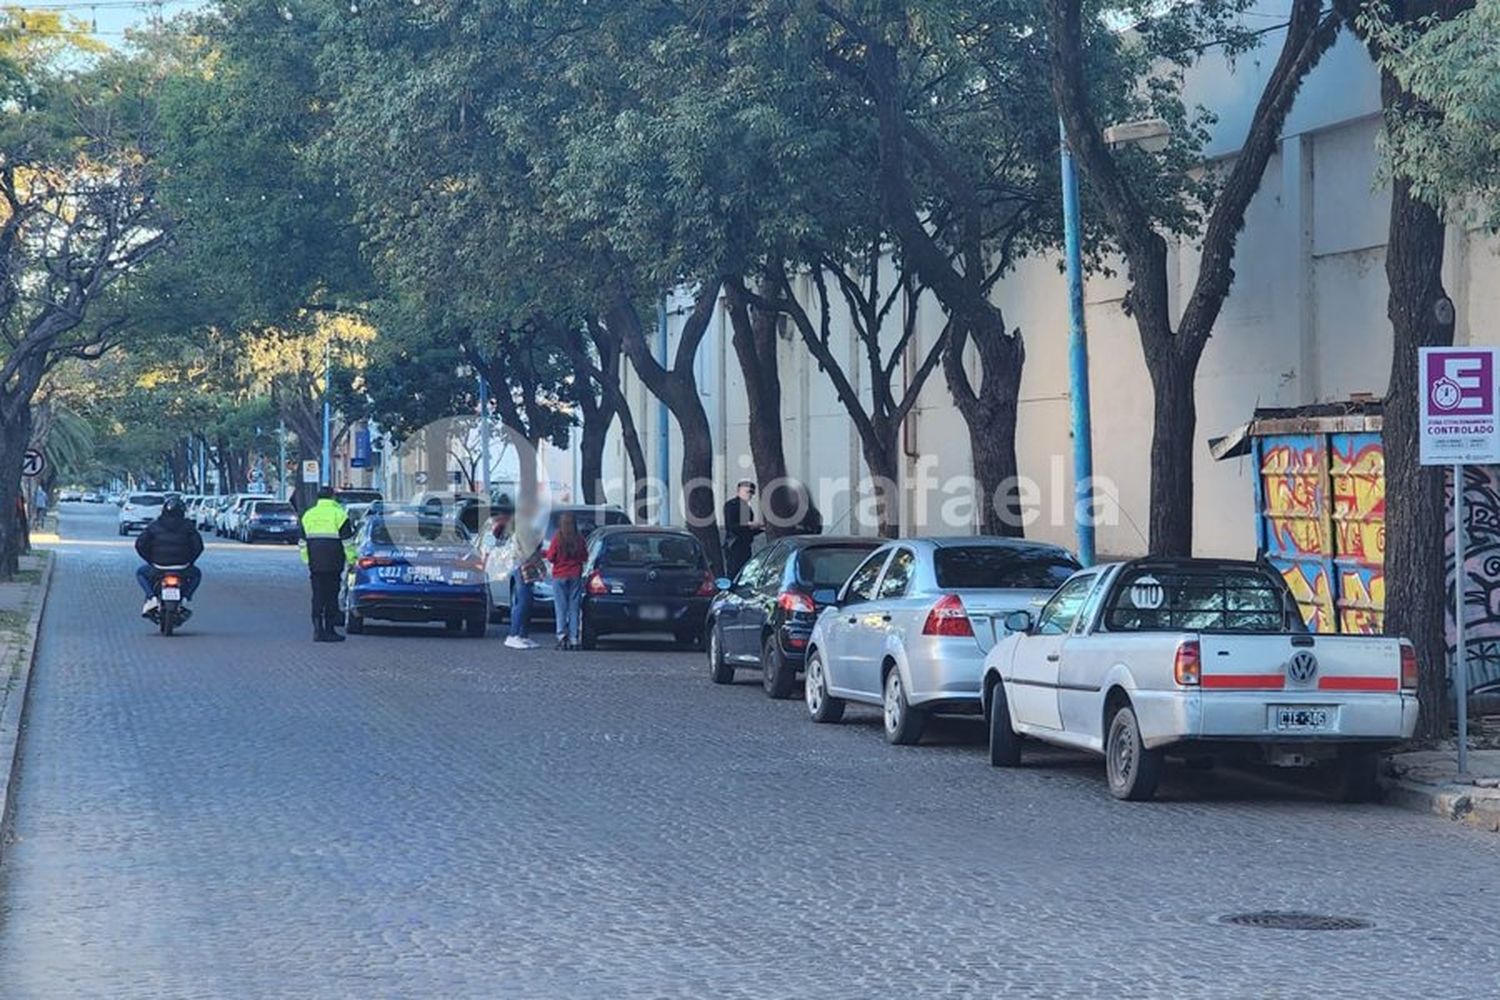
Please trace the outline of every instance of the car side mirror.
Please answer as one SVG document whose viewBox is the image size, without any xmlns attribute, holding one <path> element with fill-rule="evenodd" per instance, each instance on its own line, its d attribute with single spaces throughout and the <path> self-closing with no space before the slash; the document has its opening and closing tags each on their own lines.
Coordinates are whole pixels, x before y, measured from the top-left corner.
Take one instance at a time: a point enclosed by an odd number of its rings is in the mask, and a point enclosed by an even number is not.
<svg viewBox="0 0 1500 1000">
<path fill-rule="evenodd" d="M 1007 614 L 1004 619 L 1004 625 L 1008 632 L 1015 633 L 1028 633 L 1032 627 L 1033 621 L 1030 611 L 1018 610 Z"/>
<path fill-rule="evenodd" d="M 726 577 L 720 577 L 715 580 L 715 587 L 721 592 L 730 590 L 733 585 L 733 581 Z"/>
<path fill-rule="evenodd" d="M 814 603 L 818 605 L 834 606 L 838 604 L 839 598 L 839 594 L 837 590 L 833 588 L 821 588 L 813 591 L 812 596 Z"/>
</svg>

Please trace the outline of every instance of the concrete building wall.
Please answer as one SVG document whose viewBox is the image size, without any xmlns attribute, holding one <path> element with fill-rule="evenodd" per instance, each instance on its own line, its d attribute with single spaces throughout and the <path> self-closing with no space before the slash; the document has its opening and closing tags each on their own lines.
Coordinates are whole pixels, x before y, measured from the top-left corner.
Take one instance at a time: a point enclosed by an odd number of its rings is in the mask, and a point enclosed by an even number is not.
<svg viewBox="0 0 1500 1000">
<path fill-rule="evenodd" d="M 1236 281 L 1204 355 L 1196 386 L 1199 418 L 1195 472 L 1194 546 L 1202 554 L 1241 556 L 1254 554 L 1253 473 L 1247 460 L 1214 462 L 1206 442 L 1247 420 L 1255 406 L 1288 406 L 1384 392 L 1392 354 L 1383 265 L 1390 194 L 1380 183 L 1378 92 L 1375 70 L 1356 41 L 1345 36 L 1308 79 L 1246 220 L 1235 260 Z M 1026 260 L 998 286 L 994 298 L 1026 345 L 1017 445 L 1022 473 L 1037 483 L 1039 500 L 1028 536 L 1071 544 L 1072 446 L 1069 427 L 1066 296 L 1057 258 Z M 1146 545 L 1152 398 L 1135 323 L 1120 308 L 1126 285 L 1122 276 L 1091 275 L 1086 285 L 1095 475 L 1113 488 L 1120 517 L 1099 529 L 1098 551 L 1124 555 L 1142 552 Z M 779 350 L 787 457 L 791 474 L 808 482 L 834 476 L 856 481 L 866 475 L 856 434 L 829 381 L 791 331 Z M 1234 62 L 1208 59 L 1188 75 L 1188 99 L 1218 114 L 1208 153 L 1216 166 L 1231 163 L 1282 36 L 1272 33 L 1262 51 Z M 743 385 L 722 309 L 699 356 L 704 396 L 723 461 L 718 477 L 721 496 L 750 470 Z M 922 461 L 936 482 L 971 475 L 969 436 L 939 369 L 932 377 L 907 423 L 908 455 L 905 473 L 915 483 Z M 1458 307 L 1459 341 L 1494 341 L 1497 335 L 1481 325 L 1500 305 L 1500 244 L 1487 236 L 1455 230 L 1450 237 L 1448 285 Z M 927 490 L 925 520 L 908 517 L 907 532 L 947 534 L 970 531 L 974 522 L 940 516 L 951 495 L 935 485 Z M 868 399 L 870 377 L 842 313 L 834 325 L 835 351 L 848 362 L 851 379 Z M 1173 307 L 1180 310 L 1196 276 L 1197 249 L 1190 243 L 1176 247 L 1172 256 Z M 650 455 L 658 454 L 657 404 L 626 374 Z M 910 372 L 942 327 L 942 312 L 928 302 L 921 334 L 903 365 Z M 823 507 L 829 530 L 849 530 L 855 500 L 847 495 Z M 801 299 L 810 308 L 816 305 L 810 282 L 802 282 Z M 624 469 L 618 443 L 611 448 L 610 468 Z M 681 450 L 673 423 L 672 472 Z M 673 497 L 672 519 L 680 519 L 680 502 Z M 674 343 L 681 316 L 670 321 Z"/>
</svg>

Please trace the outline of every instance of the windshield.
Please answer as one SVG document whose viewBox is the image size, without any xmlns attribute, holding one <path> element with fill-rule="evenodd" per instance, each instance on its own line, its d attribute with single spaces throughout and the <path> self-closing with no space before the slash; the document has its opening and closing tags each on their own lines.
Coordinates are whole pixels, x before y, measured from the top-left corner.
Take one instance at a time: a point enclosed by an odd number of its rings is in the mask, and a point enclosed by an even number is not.
<svg viewBox="0 0 1500 1000">
<path fill-rule="evenodd" d="M 164 504 L 165 498 L 159 494 L 136 494 L 131 495 L 128 502 L 134 505 L 149 506 L 160 506 Z"/>
<path fill-rule="evenodd" d="M 549 518 L 546 535 L 549 539 L 556 532 L 560 518 L 563 513 L 569 513 L 574 516 L 578 532 L 586 537 L 599 527 L 605 525 L 627 525 L 631 523 L 624 511 L 609 510 L 566 508 L 552 511 Z"/>
<path fill-rule="evenodd" d="M 454 521 L 412 513 L 388 513 L 376 517 L 370 524 L 370 541 L 377 545 L 468 545 L 471 535 L 463 525 Z"/>
<path fill-rule="evenodd" d="M 870 553 L 877 547 L 877 542 L 865 545 L 820 546 L 803 549 L 798 555 L 797 578 L 803 584 L 812 589 L 840 588 Z"/>
<path fill-rule="evenodd" d="M 701 545 L 691 536 L 662 533 L 629 533 L 612 535 L 606 539 L 599 557 L 599 563 L 615 567 L 678 565 L 702 568 L 707 564 Z"/>
<path fill-rule="evenodd" d="M 1116 631 L 1182 631 L 1260 633 L 1301 632 L 1306 630 L 1299 613 L 1292 612 L 1283 583 L 1260 570 L 1206 566 L 1201 568 L 1141 568 L 1125 572 L 1115 583 L 1105 617 L 1105 628 Z"/>
<path fill-rule="evenodd" d="M 1057 549 L 991 545 L 987 546 L 945 546 L 937 549 L 934 561 L 937 585 L 943 589 L 1012 589 L 1055 590 L 1081 567 L 1070 555 Z"/>
</svg>

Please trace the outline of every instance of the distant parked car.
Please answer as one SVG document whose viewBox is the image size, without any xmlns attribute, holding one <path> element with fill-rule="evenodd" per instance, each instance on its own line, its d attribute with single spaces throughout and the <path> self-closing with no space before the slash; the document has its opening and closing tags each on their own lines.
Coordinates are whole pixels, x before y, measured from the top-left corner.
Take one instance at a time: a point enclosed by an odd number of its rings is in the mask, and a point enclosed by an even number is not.
<svg viewBox="0 0 1500 1000">
<path fill-rule="evenodd" d="M 99 504 L 104 502 L 104 495 L 94 491 L 89 491 L 82 494 L 82 500 L 87 503 L 94 504 Z"/>
<path fill-rule="evenodd" d="M 72 489 L 59 490 L 58 496 L 59 502 L 77 502 L 81 500 L 82 495 L 78 490 Z"/>
<path fill-rule="evenodd" d="M 1001 633 L 1001 621 L 1011 612 L 1041 606 L 1080 566 L 1065 549 L 1047 544 L 1000 538 L 928 539 L 893 540 L 875 551 L 850 577 L 834 606 L 821 613 L 809 642 L 805 696 L 809 713 L 815 722 L 837 722 L 848 700 L 883 706 L 885 737 L 895 744 L 913 744 L 920 739 L 928 716 L 935 713 L 976 714 L 982 712 L 981 684 L 986 654 Z"/>
<path fill-rule="evenodd" d="M 673 528 L 624 525 L 598 528 L 589 538 L 588 559 L 584 569 L 584 594 L 581 618 L 581 646 L 592 649 L 600 635 L 670 633 L 680 645 L 695 645 L 702 639 L 707 608 L 717 588 L 701 544 L 688 531 Z"/>
<path fill-rule="evenodd" d="M 142 529 L 160 516 L 166 497 L 160 493 L 137 492 L 124 495 L 118 516 L 118 534 L 124 536 Z"/>
<path fill-rule="evenodd" d="M 760 668 L 766 693 L 773 698 L 789 698 L 803 666 L 807 643 L 819 613 L 836 601 L 839 589 L 865 558 L 882 543 L 882 539 L 832 536 L 797 536 L 778 540 L 750 558 L 734 580 L 718 580 L 720 591 L 711 604 L 706 625 L 706 641 L 711 677 L 715 683 L 731 684 L 737 667 Z"/>
<path fill-rule="evenodd" d="M 1019 611 L 1006 622 L 1013 632 L 994 647 L 987 660 L 982 694 L 990 725 L 990 762 L 998 767 L 1019 764 L 1023 737 L 1103 754 L 1110 793 L 1121 799 L 1148 799 L 1154 794 L 1168 752 L 1211 761 L 1218 756 L 1282 766 L 1324 766 L 1335 770 L 1342 797 L 1360 801 L 1378 794 L 1379 751 L 1412 736 L 1418 715 L 1416 654 L 1411 643 L 1390 636 L 1310 635 L 1282 576 L 1263 564 L 1230 560 L 1150 558 L 1094 567 L 1069 579 L 1036 615 Z"/>
<path fill-rule="evenodd" d="M 492 602 L 492 620 L 502 620 L 508 616 L 512 596 L 511 577 L 517 558 L 509 533 L 498 539 L 491 530 L 477 532 L 475 544 L 484 561 Z M 564 513 L 573 513 L 579 533 L 587 538 L 600 527 L 631 524 L 629 514 L 615 505 L 560 505 L 550 508 L 547 523 L 542 527 L 541 540 L 543 549 L 549 543 Z M 533 618 L 548 619 L 554 614 L 550 576 L 545 576 L 533 585 Z"/>
<path fill-rule="evenodd" d="M 220 512 L 217 522 L 217 534 L 227 538 L 240 538 L 241 523 L 248 505 L 253 502 L 263 500 L 275 500 L 269 494 L 235 494 L 228 505 Z"/>
<path fill-rule="evenodd" d="M 237 534 L 239 541 L 252 545 L 261 539 L 291 543 L 297 542 L 299 535 L 299 518 L 290 503 L 273 500 L 254 500 L 247 503 L 240 519 Z"/>
<path fill-rule="evenodd" d="M 373 504 L 383 501 L 382 495 L 379 491 L 371 489 L 351 489 L 335 490 L 335 498 L 345 509 L 347 515 L 356 527 L 366 515 Z"/>
</svg>

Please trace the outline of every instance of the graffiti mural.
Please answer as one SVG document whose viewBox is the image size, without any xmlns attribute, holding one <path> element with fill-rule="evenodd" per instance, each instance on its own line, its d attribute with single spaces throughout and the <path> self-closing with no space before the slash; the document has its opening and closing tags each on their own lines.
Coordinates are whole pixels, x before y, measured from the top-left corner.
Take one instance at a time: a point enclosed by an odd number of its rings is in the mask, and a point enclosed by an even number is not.
<svg viewBox="0 0 1500 1000">
<path fill-rule="evenodd" d="M 1338 433 L 1329 435 L 1330 474 L 1335 532 L 1333 555 L 1337 576 L 1338 631 L 1347 634 L 1378 634 L 1383 630 L 1385 599 L 1384 559 L 1385 553 L 1385 485 L 1383 445 L 1378 433 Z"/>
<path fill-rule="evenodd" d="M 1337 621 L 1331 554 L 1333 537 L 1328 498 L 1328 452 L 1323 435 L 1290 435 L 1264 438 L 1257 443 L 1258 470 L 1257 489 L 1260 518 L 1260 547 L 1283 575 L 1310 628 L 1320 632 L 1336 631 Z"/>
<path fill-rule="evenodd" d="M 1500 692 L 1500 466 L 1467 466 L 1465 470 L 1464 506 L 1466 532 L 1464 605 L 1471 692 Z M 1452 474 L 1448 482 L 1447 550 L 1448 584 L 1450 595 L 1454 586 L 1454 542 L 1452 518 Z M 1452 605 L 1449 601 L 1446 622 L 1450 662 L 1455 652 L 1456 642 Z"/>
</svg>

